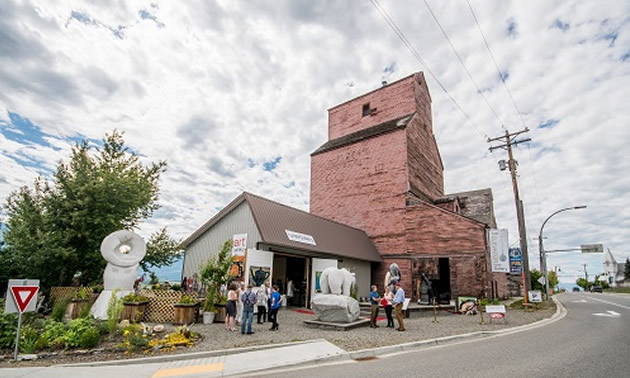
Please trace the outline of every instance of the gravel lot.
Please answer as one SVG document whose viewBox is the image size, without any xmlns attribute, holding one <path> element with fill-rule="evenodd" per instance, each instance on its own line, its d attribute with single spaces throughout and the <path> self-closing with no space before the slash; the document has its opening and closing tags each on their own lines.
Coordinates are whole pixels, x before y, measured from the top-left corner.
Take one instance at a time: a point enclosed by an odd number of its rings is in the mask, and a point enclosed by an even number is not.
<svg viewBox="0 0 630 378">
<path fill-rule="evenodd" d="M 383 320 L 379 321 L 380 328 L 375 329 L 364 327 L 345 331 L 311 328 L 304 325 L 303 320 L 314 320 L 314 315 L 291 309 L 281 309 L 278 315 L 279 331 L 270 331 L 270 323 L 256 324 L 256 318 L 253 324 L 254 335 L 242 335 L 239 331 L 233 332 L 226 331 L 223 324 L 216 323 L 211 325 L 196 324 L 192 326 L 192 330 L 200 334 L 202 338 L 192 348 L 181 347 L 167 354 L 174 354 L 215 350 L 320 339 L 325 339 L 347 351 L 352 351 L 379 347 L 479 331 L 498 330 L 527 324 L 543 319 L 551 317 L 555 311 L 555 304 L 551 303 L 548 307 L 529 312 L 507 308 L 506 322 L 502 320 L 491 323 L 486 315 L 484 315 L 485 325 L 480 325 L 480 317 L 455 314 L 444 311 L 438 313 L 438 323 L 432 323 L 433 317 L 431 312 L 412 314 L 410 318 L 405 319 L 406 332 L 400 332 L 390 328 L 385 328 L 387 322 L 382 311 Z M 45 366 L 57 364 L 135 358 L 155 355 L 146 353 L 127 354 L 109 350 L 116 345 L 112 342 L 106 342 L 103 346 L 105 350 L 95 353 L 81 354 L 61 352 L 57 357 L 15 363 L 9 360 L 12 356 L 8 353 L 0 361 L 0 367 L 35 366 Z M 176 327 L 165 323 L 167 333 Z"/>
</svg>

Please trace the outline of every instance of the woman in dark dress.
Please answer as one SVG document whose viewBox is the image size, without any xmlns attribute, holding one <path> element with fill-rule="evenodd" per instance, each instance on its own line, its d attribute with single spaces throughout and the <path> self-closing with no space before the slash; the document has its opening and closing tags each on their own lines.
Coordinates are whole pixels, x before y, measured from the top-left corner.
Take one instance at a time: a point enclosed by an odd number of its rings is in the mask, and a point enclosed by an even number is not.
<svg viewBox="0 0 630 378">
<path fill-rule="evenodd" d="M 237 294 L 235 290 L 236 288 L 234 284 L 231 284 L 229 288 L 228 295 L 228 300 L 226 304 L 226 308 L 225 327 L 227 331 L 233 331 L 237 330 L 234 327 L 236 312 L 237 311 L 236 304 L 238 299 Z"/>
</svg>

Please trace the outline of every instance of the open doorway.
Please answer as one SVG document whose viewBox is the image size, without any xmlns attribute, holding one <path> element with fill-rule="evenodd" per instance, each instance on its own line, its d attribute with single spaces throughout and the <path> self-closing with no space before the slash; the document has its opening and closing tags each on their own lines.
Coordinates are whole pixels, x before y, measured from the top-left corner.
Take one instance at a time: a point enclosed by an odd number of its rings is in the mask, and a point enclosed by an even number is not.
<svg viewBox="0 0 630 378">
<path fill-rule="evenodd" d="M 288 306 L 293 306 L 306 307 L 307 280 L 306 268 L 307 270 L 306 258 L 302 257 L 291 256 L 274 254 L 273 267 L 272 283 L 278 286 L 280 293 L 286 296 Z"/>
<path fill-rule="evenodd" d="M 443 304 L 449 304 L 451 299 L 450 273 L 449 258 L 439 258 L 439 278 L 436 282 L 435 289 L 438 301 L 438 303 Z"/>
</svg>

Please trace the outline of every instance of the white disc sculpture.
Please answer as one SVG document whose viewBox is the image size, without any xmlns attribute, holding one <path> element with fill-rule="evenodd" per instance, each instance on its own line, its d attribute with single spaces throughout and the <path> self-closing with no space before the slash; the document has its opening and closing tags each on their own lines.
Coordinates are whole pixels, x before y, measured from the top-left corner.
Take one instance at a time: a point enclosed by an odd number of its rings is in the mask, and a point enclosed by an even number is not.
<svg viewBox="0 0 630 378">
<path fill-rule="evenodd" d="M 134 281 L 136 280 L 139 263 L 144 257 L 146 253 L 146 245 L 142 237 L 131 231 L 127 230 L 119 230 L 105 237 L 101 244 L 101 254 L 108 262 L 103 275 L 104 281 L 104 289 L 92 307 L 90 312 L 95 318 L 106 320 L 108 304 L 114 290 L 119 289 L 117 296 L 121 297 L 130 293 L 133 289 Z"/>
</svg>

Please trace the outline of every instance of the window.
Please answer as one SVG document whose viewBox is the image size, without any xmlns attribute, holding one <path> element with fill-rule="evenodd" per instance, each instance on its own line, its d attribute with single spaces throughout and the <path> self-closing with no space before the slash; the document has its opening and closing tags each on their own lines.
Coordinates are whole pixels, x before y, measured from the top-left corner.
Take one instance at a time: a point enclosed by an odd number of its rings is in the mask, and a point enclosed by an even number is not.
<svg viewBox="0 0 630 378">
<path fill-rule="evenodd" d="M 371 115 L 370 104 L 368 103 L 364 104 L 363 103 L 362 111 L 362 115 L 363 117 Z"/>
</svg>

